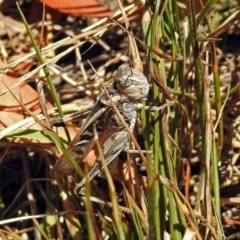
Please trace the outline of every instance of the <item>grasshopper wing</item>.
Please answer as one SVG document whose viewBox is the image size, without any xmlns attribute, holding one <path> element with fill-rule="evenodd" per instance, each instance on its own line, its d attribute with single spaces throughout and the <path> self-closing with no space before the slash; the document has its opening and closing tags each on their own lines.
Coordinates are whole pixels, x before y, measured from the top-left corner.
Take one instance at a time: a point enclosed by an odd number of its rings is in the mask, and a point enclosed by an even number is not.
<svg viewBox="0 0 240 240">
<path fill-rule="evenodd" d="M 97 121 L 107 109 L 111 106 L 109 98 L 104 90 L 101 94 L 99 100 L 95 104 L 78 132 L 70 144 L 68 149 L 72 156 L 76 161 L 79 165 L 84 158 L 83 154 L 86 155 L 91 150 L 92 146 L 91 141 L 93 137 L 93 131 L 92 127 L 93 123 Z M 70 173 L 74 170 L 72 165 L 63 154 L 60 158 L 50 171 L 49 174 L 54 178 L 59 178 L 64 176 Z M 111 84 L 107 89 L 110 93 L 110 96 L 116 103 L 119 97 L 112 88 Z"/>
</svg>

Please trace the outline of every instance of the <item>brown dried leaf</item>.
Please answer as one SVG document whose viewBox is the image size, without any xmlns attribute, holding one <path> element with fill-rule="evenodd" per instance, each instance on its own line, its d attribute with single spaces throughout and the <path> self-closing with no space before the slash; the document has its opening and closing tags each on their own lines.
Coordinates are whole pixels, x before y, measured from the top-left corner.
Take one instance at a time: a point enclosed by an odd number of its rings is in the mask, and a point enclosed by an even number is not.
<svg viewBox="0 0 240 240">
<path fill-rule="evenodd" d="M 83 0 L 70 0 L 72 1 L 64 0 L 39 0 L 44 3 L 48 6 L 52 8 L 56 9 L 64 13 L 70 14 L 76 16 L 84 16 L 94 18 L 94 17 L 99 18 L 106 17 L 112 14 L 112 10 L 111 12 L 108 7 L 104 6 L 103 6 L 96 0 L 87 0 L 89 1 Z"/>
</svg>

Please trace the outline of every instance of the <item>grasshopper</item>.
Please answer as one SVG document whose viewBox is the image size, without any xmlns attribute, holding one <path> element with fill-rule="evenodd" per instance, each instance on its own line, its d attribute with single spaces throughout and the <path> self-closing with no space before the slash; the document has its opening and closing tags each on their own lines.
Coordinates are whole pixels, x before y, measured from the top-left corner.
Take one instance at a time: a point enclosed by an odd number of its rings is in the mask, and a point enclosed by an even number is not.
<svg viewBox="0 0 240 240">
<path fill-rule="evenodd" d="M 86 179 L 91 180 L 102 171 L 103 167 L 98 152 L 96 143 L 94 140 L 94 127 L 95 127 L 99 136 L 99 140 L 105 160 L 106 165 L 111 166 L 111 164 L 118 156 L 123 151 L 129 150 L 130 139 L 129 135 L 123 124 L 117 115 L 112 105 L 113 102 L 128 125 L 130 130 L 133 132 L 137 117 L 137 113 L 136 109 L 139 108 L 139 101 L 146 98 L 149 92 L 149 84 L 147 79 L 141 72 L 122 64 L 118 69 L 114 77 L 114 81 L 101 93 L 99 98 L 94 105 L 86 119 L 83 123 L 78 132 L 70 144 L 68 148 L 69 151 L 78 164 L 80 164 L 85 161 L 90 152 L 93 152 L 96 157 L 96 160 L 89 172 L 87 177 L 83 178 L 81 182 L 75 186 L 75 192 L 77 195 L 82 194 Z M 70 173 L 74 170 L 71 164 L 63 154 L 50 171 L 50 175 L 54 178 L 59 178 Z"/>
</svg>

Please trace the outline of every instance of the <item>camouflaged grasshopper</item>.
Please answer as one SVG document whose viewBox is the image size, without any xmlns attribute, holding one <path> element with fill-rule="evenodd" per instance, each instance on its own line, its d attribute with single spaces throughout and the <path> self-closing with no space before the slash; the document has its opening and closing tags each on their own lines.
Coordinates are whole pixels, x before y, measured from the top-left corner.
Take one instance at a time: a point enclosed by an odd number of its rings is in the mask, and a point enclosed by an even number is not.
<svg viewBox="0 0 240 240">
<path fill-rule="evenodd" d="M 140 107 L 139 101 L 146 98 L 149 92 L 149 84 L 147 78 L 140 72 L 125 65 L 121 65 L 115 74 L 113 83 L 109 85 L 106 89 L 102 91 L 98 100 L 93 107 L 85 121 L 83 123 L 79 131 L 70 144 L 68 148 L 69 151 L 78 164 L 80 164 L 85 161 L 88 155 L 93 151 L 96 157 L 96 161 L 88 173 L 88 177 L 83 178 L 81 182 L 75 186 L 75 194 L 82 194 L 86 179 L 91 180 L 102 171 L 103 167 L 98 152 L 96 143 L 94 140 L 94 125 L 99 136 L 99 140 L 105 160 L 106 165 L 110 166 L 110 163 L 115 160 L 122 151 L 126 151 L 129 147 L 130 139 L 129 135 L 113 108 L 112 103 L 113 102 L 125 121 L 129 126 L 129 130 L 133 131 L 137 117 L 137 113 L 136 109 Z M 54 178 L 59 178 L 70 173 L 74 170 L 71 164 L 63 154 L 58 161 L 50 171 L 50 175 Z"/>
</svg>

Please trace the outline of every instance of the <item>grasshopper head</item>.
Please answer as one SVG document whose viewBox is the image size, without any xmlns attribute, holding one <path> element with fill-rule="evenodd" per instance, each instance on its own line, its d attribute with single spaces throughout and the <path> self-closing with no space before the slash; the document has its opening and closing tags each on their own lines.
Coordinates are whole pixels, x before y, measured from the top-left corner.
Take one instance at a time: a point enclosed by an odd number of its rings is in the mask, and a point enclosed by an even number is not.
<svg viewBox="0 0 240 240">
<path fill-rule="evenodd" d="M 133 100 L 135 101 L 145 99 L 147 96 L 149 92 L 149 84 L 147 78 L 140 72 L 135 69 L 129 67 L 125 65 L 121 65 L 118 69 L 114 77 L 114 87 L 118 89 L 121 93 Z"/>
</svg>

